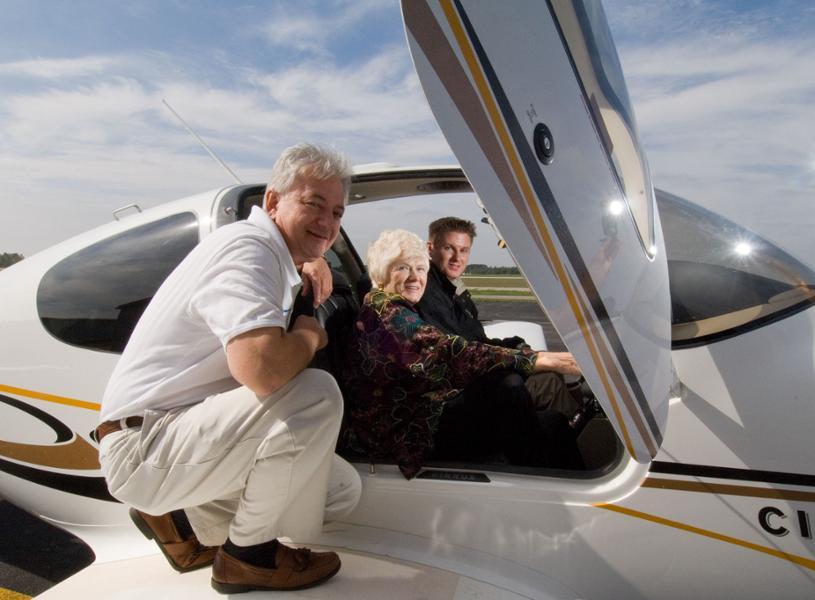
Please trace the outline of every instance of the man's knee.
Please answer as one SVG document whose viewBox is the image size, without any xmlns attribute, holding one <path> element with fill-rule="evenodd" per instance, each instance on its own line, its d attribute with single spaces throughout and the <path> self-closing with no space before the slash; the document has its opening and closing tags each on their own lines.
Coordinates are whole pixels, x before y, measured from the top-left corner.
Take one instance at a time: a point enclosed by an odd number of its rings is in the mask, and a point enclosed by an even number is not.
<svg viewBox="0 0 815 600">
<path fill-rule="evenodd" d="M 281 420 L 298 431 L 320 436 L 333 434 L 334 430 L 338 433 L 342 419 L 343 407 L 342 395 L 336 382 L 332 376 L 324 371 L 316 369 L 305 369 L 287 383 L 284 387 L 261 399 L 262 403 L 268 410 L 263 418 L 270 434 L 274 435 Z"/>
<path fill-rule="evenodd" d="M 544 372 L 531 375 L 525 382 L 527 389 L 533 394 L 547 394 L 551 395 L 560 393 L 566 390 L 565 382 L 561 374 L 553 372 Z"/>
<path fill-rule="evenodd" d="M 555 409 L 570 418 L 580 409 L 582 404 L 569 390 L 562 375 L 551 372 L 545 372 L 531 376 L 527 379 L 526 384 L 536 409 L 541 410 Z"/>
<path fill-rule="evenodd" d="M 320 369 L 312 369 L 308 368 L 301 372 L 298 376 L 298 392 L 309 397 L 318 398 L 330 405 L 331 409 L 337 411 L 341 416 L 343 408 L 343 400 L 341 392 L 335 378 L 329 373 Z"/>
</svg>

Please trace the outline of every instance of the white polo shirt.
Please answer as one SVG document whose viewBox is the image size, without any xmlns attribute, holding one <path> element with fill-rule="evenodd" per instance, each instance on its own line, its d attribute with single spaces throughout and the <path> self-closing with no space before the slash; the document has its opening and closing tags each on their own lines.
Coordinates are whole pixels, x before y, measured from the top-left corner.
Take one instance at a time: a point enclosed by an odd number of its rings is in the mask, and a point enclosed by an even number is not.
<svg viewBox="0 0 815 600">
<path fill-rule="evenodd" d="M 287 327 L 294 301 L 301 286 L 301 280 L 280 232 L 267 213 L 255 206 L 247 220 L 222 227 L 208 236 L 181 262 L 160 287 L 138 323 L 109 381 L 103 398 L 100 419 L 104 421 L 142 414 L 145 409 L 164 410 L 198 402 L 209 396 L 236 388 L 239 384 L 230 374 L 224 349 L 231 339 L 250 330 L 266 327 Z"/>
</svg>

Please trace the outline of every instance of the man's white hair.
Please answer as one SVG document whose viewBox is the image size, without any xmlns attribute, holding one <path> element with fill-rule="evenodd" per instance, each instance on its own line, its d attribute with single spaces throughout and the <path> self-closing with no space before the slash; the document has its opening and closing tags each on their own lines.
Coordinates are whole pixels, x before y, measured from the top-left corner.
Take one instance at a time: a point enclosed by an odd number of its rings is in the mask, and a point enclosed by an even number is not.
<svg viewBox="0 0 815 600">
<path fill-rule="evenodd" d="M 298 176 L 308 170 L 308 175 L 323 180 L 335 177 L 339 178 L 342 183 L 344 199 L 347 201 L 352 173 L 351 165 L 343 154 L 327 148 L 308 143 L 300 143 L 284 150 L 274 165 L 266 190 L 274 190 L 282 195 L 289 191 Z"/>
<path fill-rule="evenodd" d="M 422 259 L 426 267 L 429 267 L 429 259 L 426 245 L 417 234 L 402 229 L 383 231 L 375 241 L 368 246 L 366 258 L 368 272 L 375 287 L 382 289 L 388 284 L 390 276 L 390 270 L 394 262 L 400 259 L 404 260 L 415 258 Z"/>
</svg>

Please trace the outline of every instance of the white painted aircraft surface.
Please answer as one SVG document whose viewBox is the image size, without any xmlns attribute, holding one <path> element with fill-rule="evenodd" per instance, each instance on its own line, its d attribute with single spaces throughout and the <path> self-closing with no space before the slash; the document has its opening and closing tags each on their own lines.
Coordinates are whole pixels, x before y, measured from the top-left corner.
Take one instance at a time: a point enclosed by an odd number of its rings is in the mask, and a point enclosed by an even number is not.
<svg viewBox="0 0 815 600">
<path fill-rule="evenodd" d="M 345 566 L 326 585 L 288 595 L 295 598 L 812 598 L 815 591 L 815 549 L 811 521 L 815 511 L 815 451 L 810 436 L 815 422 L 815 273 L 776 246 L 693 203 L 652 188 L 622 76 L 599 3 L 520 3 L 509 16 L 502 3 L 417 0 L 403 3 L 407 37 L 426 96 L 461 166 L 356 169 L 349 205 L 380 201 L 383 227 L 390 226 L 388 204 L 472 189 L 565 343 L 576 356 L 604 413 L 589 423 L 578 441 L 588 467 L 583 471 L 521 468 L 499 460 L 476 464 L 429 463 L 417 479 L 406 481 L 393 463 L 375 464 L 350 456 L 363 478 L 363 498 L 345 522 L 328 524 L 319 539 L 298 541 L 339 551 Z M 78 535 L 94 549 L 96 562 L 42 595 L 46 598 L 216 597 L 206 569 L 181 576 L 170 570 L 154 545 L 129 524 L 127 508 L 108 496 L 91 438 L 106 381 L 143 308 L 165 276 L 197 242 L 218 227 L 245 217 L 264 187 L 249 184 L 209 191 L 118 220 L 37 254 L 0 273 L 2 292 L 0 366 L 0 493 L 5 499 Z M 331 328 L 365 284 L 364 266 L 345 235 L 328 256 L 335 273 L 335 296 L 320 310 Z"/>
</svg>

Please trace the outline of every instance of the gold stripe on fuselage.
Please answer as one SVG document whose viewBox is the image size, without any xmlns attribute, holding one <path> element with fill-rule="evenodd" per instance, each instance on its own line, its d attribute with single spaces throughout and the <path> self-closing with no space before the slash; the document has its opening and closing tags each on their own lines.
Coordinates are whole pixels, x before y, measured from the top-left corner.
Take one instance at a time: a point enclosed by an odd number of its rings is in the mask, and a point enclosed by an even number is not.
<svg viewBox="0 0 815 600">
<path fill-rule="evenodd" d="M 809 569 L 815 570 L 815 560 L 781 551 L 777 549 L 757 544 L 719 533 L 643 512 L 615 505 L 605 504 L 596 505 L 596 507 L 681 530 L 731 544 L 766 554 L 800 565 Z"/>
<path fill-rule="evenodd" d="M 98 411 L 102 408 L 100 404 L 56 395 L 33 391 L 21 388 L 0 384 L 0 392 L 5 392 L 17 395 L 46 401 L 66 405 L 92 410 Z"/>
<path fill-rule="evenodd" d="M 71 430 L 73 438 L 60 443 L 42 444 L 32 444 L 0 440 L 0 456 L 31 465 L 64 469 L 81 470 L 97 470 L 99 466 L 97 449 Z M 19 396 L 96 411 L 100 410 L 100 404 L 0 384 L 0 391 Z"/>
</svg>

